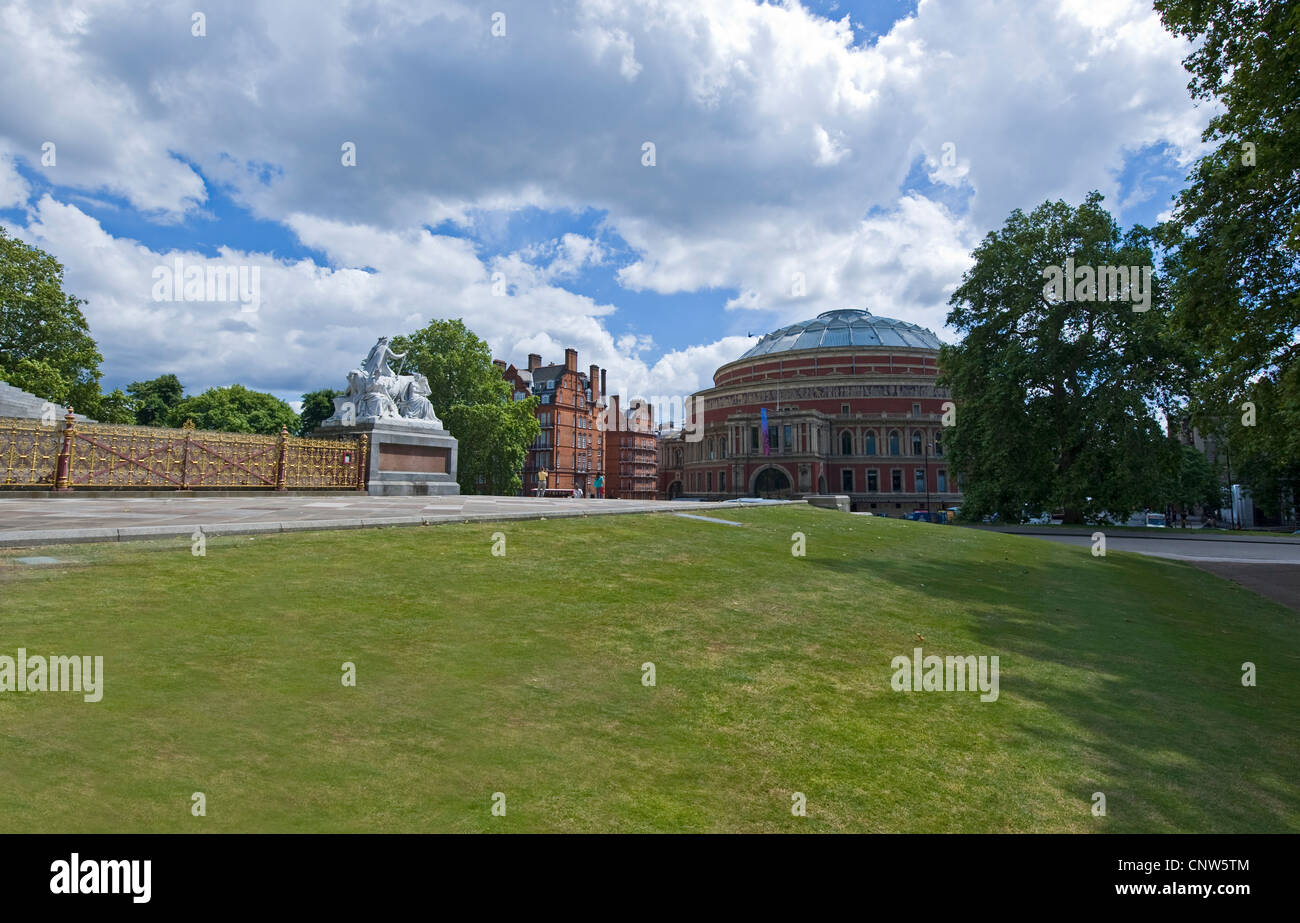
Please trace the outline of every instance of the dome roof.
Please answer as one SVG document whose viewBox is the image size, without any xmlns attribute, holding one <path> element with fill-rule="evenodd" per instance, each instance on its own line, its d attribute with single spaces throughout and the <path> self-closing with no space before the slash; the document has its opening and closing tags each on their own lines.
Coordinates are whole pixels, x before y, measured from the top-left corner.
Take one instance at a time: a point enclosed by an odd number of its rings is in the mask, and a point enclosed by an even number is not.
<svg viewBox="0 0 1300 923">
<path fill-rule="evenodd" d="M 841 309 L 821 313 L 815 319 L 799 322 L 769 333 L 739 358 L 744 359 L 797 350 L 820 348 L 868 347 L 913 347 L 937 350 L 943 345 L 933 332 L 913 324 L 894 319 L 871 315 L 868 311 L 860 309 Z"/>
</svg>

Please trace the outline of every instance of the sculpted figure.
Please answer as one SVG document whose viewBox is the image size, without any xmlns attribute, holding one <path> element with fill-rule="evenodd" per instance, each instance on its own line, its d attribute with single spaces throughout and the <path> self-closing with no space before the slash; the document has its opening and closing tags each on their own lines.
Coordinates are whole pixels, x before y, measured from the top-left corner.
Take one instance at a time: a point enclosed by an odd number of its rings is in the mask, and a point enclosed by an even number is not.
<svg viewBox="0 0 1300 923">
<path fill-rule="evenodd" d="M 348 388 L 345 396 L 334 398 L 335 412 L 322 426 L 349 425 L 357 421 L 390 418 L 400 418 L 426 424 L 441 429 L 442 425 L 428 399 L 431 390 L 426 377 L 422 374 L 400 375 L 393 370 L 389 360 L 403 360 L 406 354 L 395 353 L 389 346 L 389 337 L 379 337 L 362 364 L 348 373 Z"/>
</svg>

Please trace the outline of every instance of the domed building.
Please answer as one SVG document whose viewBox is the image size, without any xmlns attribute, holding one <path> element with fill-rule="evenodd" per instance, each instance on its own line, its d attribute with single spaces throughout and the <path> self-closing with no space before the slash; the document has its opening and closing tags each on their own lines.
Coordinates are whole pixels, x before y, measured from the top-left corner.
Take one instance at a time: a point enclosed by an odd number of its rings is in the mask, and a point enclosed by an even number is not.
<svg viewBox="0 0 1300 923">
<path fill-rule="evenodd" d="M 744 496 L 789 497 L 817 494 L 848 494 L 854 510 L 901 517 L 917 510 L 937 511 L 960 504 L 960 492 L 946 465 L 942 419 L 949 393 L 935 384 L 940 341 L 931 330 L 859 309 L 842 309 L 773 331 L 734 361 L 716 370 L 713 387 L 696 394 L 698 414 L 702 406 L 703 431 L 665 443 L 666 495 L 714 499 Z"/>
</svg>

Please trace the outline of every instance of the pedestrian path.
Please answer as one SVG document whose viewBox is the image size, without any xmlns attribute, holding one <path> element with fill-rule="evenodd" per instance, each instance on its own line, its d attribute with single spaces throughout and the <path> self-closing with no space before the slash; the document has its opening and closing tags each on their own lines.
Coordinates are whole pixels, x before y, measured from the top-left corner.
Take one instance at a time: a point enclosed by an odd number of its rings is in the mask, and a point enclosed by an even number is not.
<svg viewBox="0 0 1300 923">
<path fill-rule="evenodd" d="M 201 496 L 130 497 L 59 495 L 0 498 L 0 547 L 76 542 L 166 538 L 191 534 L 198 528 L 208 535 L 245 534 L 429 524 L 443 522 L 549 518 L 736 507 L 735 503 L 708 503 L 668 501 L 476 496 L 374 497 L 364 494 L 267 494 L 262 495 L 210 497 Z"/>
</svg>

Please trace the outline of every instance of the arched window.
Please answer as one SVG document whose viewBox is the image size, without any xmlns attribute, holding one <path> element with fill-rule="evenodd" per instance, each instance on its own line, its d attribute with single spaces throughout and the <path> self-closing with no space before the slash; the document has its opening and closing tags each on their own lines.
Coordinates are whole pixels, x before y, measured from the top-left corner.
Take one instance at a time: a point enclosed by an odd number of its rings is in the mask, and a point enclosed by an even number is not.
<svg viewBox="0 0 1300 923">
<path fill-rule="evenodd" d="M 868 455 L 875 455 L 877 451 L 876 444 L 876 436 L 874 431 L 868 431 L 866 435 L 865 446 L 865 453 Z"/>
<path fill-rule="evenodd" d="M 708 458 L 713 460 L 714 456 L 714 441 L 711 437 L 708 441 Z"/>
<path fill-rule="evenodd" d="M 912 453 L 915 457 L 923 454 L 923 442 L 921 433 L 918 431 L 914 431 L 912 435 L 912 439 L 911 443 L 912 447 Z"/>
<path fill-rule="evenodd" d="M 900 435 L 898 431 L 894 430 L 889 432 L 889 455 L 896 456 L 900 454 Z"/>
<path fill-rule="evenodd" d="M 849 456 L 853 454 L 852 449 L 852 437 L 850 432 L 846 431 L 841 434 L 841 454 L 845 456 Z"/>
</svg>

